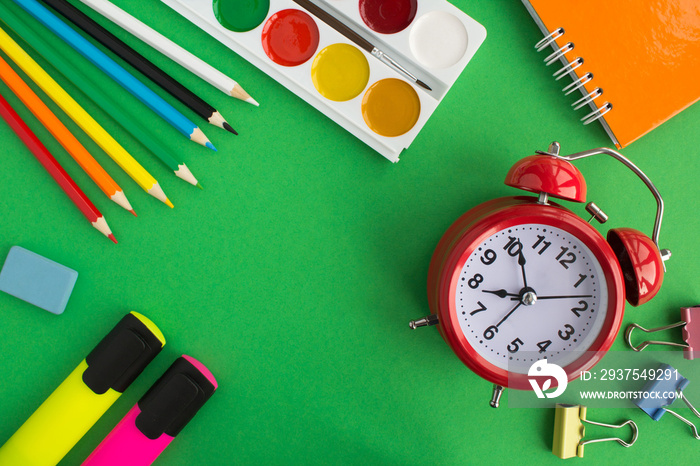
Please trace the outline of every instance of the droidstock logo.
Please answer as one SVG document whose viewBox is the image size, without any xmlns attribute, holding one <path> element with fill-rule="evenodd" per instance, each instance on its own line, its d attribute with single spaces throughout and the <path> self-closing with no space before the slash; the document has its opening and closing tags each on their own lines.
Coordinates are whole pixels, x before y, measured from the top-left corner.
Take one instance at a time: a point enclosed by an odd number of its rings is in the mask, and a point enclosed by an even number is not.
<svg viewBox="0 0 700 466">
<path fill-rule="evenodd" d="M 528 380 L 538 398 L 555 398 L 563 394 L 568 384 L 566 372 L 561 367 L 556 364 L 548 363 L 546 358 L 534 363 L 528 370 Z M 543 393 L 550 388 L 552 384 L 552 377 L 557 381 L 557 388 L 552 393 Z M 543 378 L 548 377 L 540 388 L 537 378 Z"/>
</svg>

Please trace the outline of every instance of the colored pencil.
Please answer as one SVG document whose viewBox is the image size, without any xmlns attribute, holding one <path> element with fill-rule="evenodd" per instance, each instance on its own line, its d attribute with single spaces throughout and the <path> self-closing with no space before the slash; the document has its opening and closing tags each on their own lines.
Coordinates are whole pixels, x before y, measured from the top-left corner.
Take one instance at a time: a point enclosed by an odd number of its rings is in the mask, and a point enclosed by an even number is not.
<svg viewBox="0 0 700 466">
<path fill-rule="evenodd" d="M 14 93 L 74 159 L 88 175 L 108 197 L 121 206 L 135 214 L 121 188 L 107 173 L 84 147 L 9 65 L 5 60 L 0 57 L 0 77 Z"/>
<path fill-rule="evenodd" d="M 237 134 L 234 130 L 217 110 L 165 72 L 81 11 L 65 0 L 41 0 L 65 18 L 115 54 L 142 74 L 211 124 Z"/>
<path fill-rule="evenodd" d="M 181 47 L 140 21 L 106 0 L 80 0 L 80 1 L 163 54 L 228 95 L 255 105 L 259 105 L 238 83 L 218 70 Z"/>
<path fill-rule="evenodd" d="M 78 66 L 73 65 L 30 28 L 0 1 L 0 20 L 16 33 L 40 55 L 52 63 L 53 67 L 114 119 L 174 172 L 176 176 L 196 186 L 198 182 L 184 162 L 174 156 L 159 142 L 150 135 L 140 124 L 136 116 L 127 112 L 118 105 L 103 91 L 85 77 L 84 73 L 80 72 Z"/>
<path fill-rule="evenodd" d="M 172 208 L 173 206 L 153 176 L 148 172 L 64 90 L 1 28 L 0 29 L 0 48 L 88 135 L 144 190 Z"/>
<path fill-rule="evenodd" d="M 100 69 L 189 139 L 211 149 L 216 150 L 201 130 L 192 122 L 104 53 L 51 12 L 35 0 L 12 0 L 60 38 Z"/>
<path fill-rule="evenodd" d="M 66 194 L 95 228 L 116 243 L 117 242 L 102 214 L 94 205 L 61 166 L 5 99 L 1 94 L 0 96 L 0 115 L 18 136 Z"/>
</svg>

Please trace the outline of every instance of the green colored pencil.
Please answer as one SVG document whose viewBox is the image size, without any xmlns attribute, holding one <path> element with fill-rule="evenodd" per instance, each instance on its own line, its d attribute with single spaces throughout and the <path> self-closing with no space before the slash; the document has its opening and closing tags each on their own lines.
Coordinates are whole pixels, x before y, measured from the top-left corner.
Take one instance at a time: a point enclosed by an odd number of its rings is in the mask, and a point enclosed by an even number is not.
<svg viewBox="0 0 700 466">
<path fill-rule="evenodd" d="M 164 163 L 169 169 L 173 170 L 176 176 L 194 185 L 198 185 L 198 182 L 184 162 L 178 160 L 174 156 L 149 134 L 136 121 L 132 116 L 128 114 L 98 87 L 88 80 L 71 64 L 62 57 L 49 43 L 45 41 L 4 5 L 0 1 L 0 20 L 11 29 L 67 79 L 71 82 L 96 104 L 112 117 L 128 132 Z"/>
</svg>

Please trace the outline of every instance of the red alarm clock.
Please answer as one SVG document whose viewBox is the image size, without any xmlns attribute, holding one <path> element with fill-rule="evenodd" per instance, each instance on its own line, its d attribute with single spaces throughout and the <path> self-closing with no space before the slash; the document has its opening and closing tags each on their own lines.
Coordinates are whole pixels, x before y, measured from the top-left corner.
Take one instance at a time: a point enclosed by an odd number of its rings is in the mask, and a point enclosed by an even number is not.
<svg viewBox="0 0 700 466">
<path fill-rule="evenodd" d="M 494 384 L 492 406 L 496 407 L 503 387 L 531 390 L 527 371 L 536 361 L 544 359 L 563 368 L 570 381 L 597 363 L 612 344 L 620 328 L 626 299 L 633 307 L 647 302 L 658 292 L 663 279 L 664 261 L 670 257 L 670 251 L 658 249 L 658 240 L 664 203 L 654 185 L 644 173 L 618 152 L 605 147 L 560 157 L 558 143 L 553 142 L 547 152 L 540 151 L 517 162 L 507 174 L 505 183 L 538 195 L 505 197 L 488 201 L 469 210 L 450 227 L 437 245 L 429 267 L 427 291 L 431 315 L 410 323 L 411 328 L 436 324 L 442 336 L 463 363 L 478 375 Z M 635 172 L 653 193 L 657 202 L 657 213 L 652 238 L 630 228 L 611 229 L 606 239 L 589 223 L 567 209 L 550 201 L 551 197 L 584 203 L 586 199 L 586 185 L 583 177 L 570 161 L 598 154 L 609 154 Z M 608 217 L 591 202 L 585 209 L 602 224 Z"/>
</svg>

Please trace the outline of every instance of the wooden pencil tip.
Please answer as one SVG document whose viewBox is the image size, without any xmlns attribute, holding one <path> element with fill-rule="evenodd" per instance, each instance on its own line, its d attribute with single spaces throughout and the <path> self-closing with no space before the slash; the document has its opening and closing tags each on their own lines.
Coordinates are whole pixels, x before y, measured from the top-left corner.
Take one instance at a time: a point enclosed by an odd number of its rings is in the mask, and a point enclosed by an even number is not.
<svg viewBox="0 0 700 466">
<path fill-rule="evenodd" d="M 111 240 L 116 244 L 118 244 L 118 243 L 114 235 L 113 234 L 109 234 L 108 237 Z"/>
<path fill-rule="evenodd" d="M 198 181 L 191 172 L 187 166 L 183 163 L 184 164 L 178 165 L 178 169 L 174 172 L 176 176 L 193 185 L 197 185 Z"/>
<path fill-rule="evenodd" d="M 170 200 L 166 198 L 165 204 L 171 208 L 174 208 L 174 206 Z"/>
<path fill-rule="evenodd" d="M 231 125 L 226 122 L 224 123 L 223 124 L 223 128 L 228 131 L 234 134 L 234 135 L 238 135 L 237 131 L 230 126 Z"/>
<path fill-rule="evenodd" d="M 122 190 L 120 189 L 120 190 L 115 192 L 115 194 L 111 196 L 111 199 L 126 210 L 131 211 L 132 207 Z"/>
<path fill-rule="evenodd" d="M 203 188 L 201 184 L 199 183 L 198 182 L 196 186 L 198 187 L 198 188 L 203 190 Z"/>
<path fill-rule="evenodd" d="M 236 83 L 234 87 L 231 89 L 230 94 L 233 97 L 238 99 L 249 103 L 256 106 L 259 106 L 259 103 L 248 94 L 240 85 Z"/>
<path fill-rule="evenodd" d="M 136 218 L 137 216 L 136 212 L 132 209 L 130 211 Z"/>
<path fill-rule="evenodd" d="M 189 137 L 192 141 L 216 151 L 216 148 L 212 145 L 210 141 L 206 136 L 201 130 L 200 128 L 196 127 L 190 135 Z"/>
</svg>

